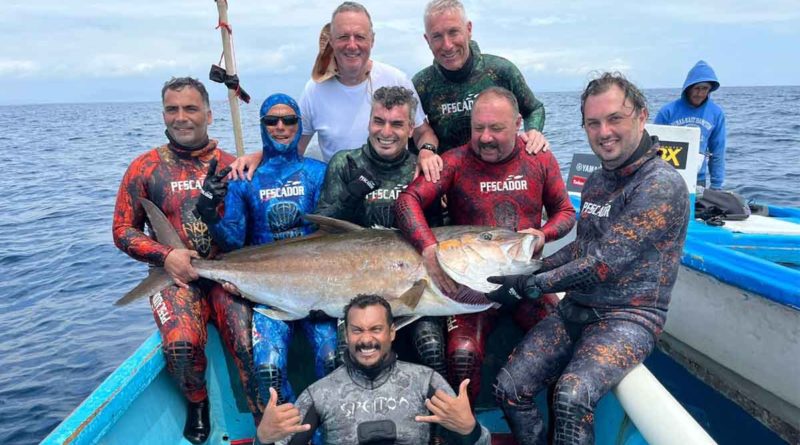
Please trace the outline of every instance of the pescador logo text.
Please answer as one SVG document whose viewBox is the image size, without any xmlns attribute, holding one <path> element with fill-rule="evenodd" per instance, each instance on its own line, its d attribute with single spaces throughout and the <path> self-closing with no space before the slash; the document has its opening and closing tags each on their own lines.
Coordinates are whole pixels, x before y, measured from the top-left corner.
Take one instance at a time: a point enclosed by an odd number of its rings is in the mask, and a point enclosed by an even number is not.
<svg viewBox="0 0 800 445">
<path fill-rule="evenodd" d="M 468 95 L 461 101 L 455 102 L 445 103 L 441 105 L 441 113 L 445 115 L 450 114 L 457 113 L 461 113 L 467 111 L 471 111 L 473 104 L 479 93 L 473 93 Z"/>
<path fill-rule="evenodd" d="M 262 201 L 266 201 L 275 198 L 284 198 L 304 195 L 304 187 L 300 181 L 290 181 L 281 187 L 277 188 L 263 189 L 259 190 L 259 196 Z"/>
<path fill-rule="evenodd" d="M 528 190 L 527 180 L 521 175 L 509 175 L 504 181 L 492 181 L 480 182 L 480 189 L 481 193 L 505 192 L 510 191 L 515 191 Z"/>
</svg>

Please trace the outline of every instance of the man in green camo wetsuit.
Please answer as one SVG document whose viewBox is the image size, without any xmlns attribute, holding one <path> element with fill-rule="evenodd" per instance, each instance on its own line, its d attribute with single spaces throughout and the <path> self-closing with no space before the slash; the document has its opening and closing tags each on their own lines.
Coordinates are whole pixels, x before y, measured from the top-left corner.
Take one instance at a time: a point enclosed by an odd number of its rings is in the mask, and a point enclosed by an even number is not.
<svg viewBox="0 0 800 445">
<path fill-rule="evenodd" d="M 475 99 L 480 92 L 491 86 L 499 86 L 510 90 L 516 97 L 523 120 L 525 133 L 521 134 L 526 143 L 526 152 L 535 153 L 550 147 L 542 132 L 545 120 L 544 106 L 535 97 L 518 68 L 511 62 L 501 57 L 481 53 L 477 43 L 471 40 L 472 23 L 468 20 L 463 6 L 459 0 L 432 0 L 426 7 L 424 19 L 426 41 L 434 56 L 433 64 L 417 73 L 412 80 L 430 124 L 437 136 L 440 145 L 438 149 L 427 144 L 420 147 L 419 164 L 428 181 L 438 181 L 443 162 L 437 154 L 468 143 L 471 135 L 470 120 L 472 107 Z"/>
<path fill-rule="evenodd" d="M 416 157 L 407 150 L 407 143 L 414 130 L 414 114 L 418 104 L 412 91 L 401 86 L 380 87 L 373 95 L 367 142 L 360 148 L 340 151 L 334 154 L 329 163 L 316 214 L 345 220 L 367 227 L 376 226 L 395 227 L 393 206 L 397 197 L 414 178 Z M 443 330 L 441 320 L 426 316 L 410 326 L 413 343 L 422 363 L 432 368 L 443 375 L 446 371 L 444 356 Z M 428 223 L 434 226 L 441 225 L 439 221 L 428 216 Z M 439 218 L 441 209 L 433 209 L 429 214 Z"/>
</svg>

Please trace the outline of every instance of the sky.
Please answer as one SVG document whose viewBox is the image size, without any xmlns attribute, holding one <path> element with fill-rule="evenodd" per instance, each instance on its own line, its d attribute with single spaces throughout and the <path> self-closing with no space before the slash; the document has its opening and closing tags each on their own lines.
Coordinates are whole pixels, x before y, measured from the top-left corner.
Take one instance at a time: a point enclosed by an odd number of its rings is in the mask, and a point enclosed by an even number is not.
<svg viewBox="0 0 800 445">
<path fill-rule="evenodd" d="M 507 57 L 520 68 L 534 92 L 579 91 L 597 70 L 620 70 L 643 88 L 680 88 L 688 70 L 701 58 L 713 66 L 723 86 L 800 85 L 800 0 L 746 1 L 637 1 L 487 0 L 463 2 L 473 26 L 473 37 L 484 52 Z M 0 18 L 5 37 L 0 42 L 0 105 L 12 104 L 158 101 L 161 85 L 172 76 L 190 75 L 205 81 L 211 64 L 219 62 L 222 46 L 214 0 L 3 0 L 4 13 Z M 304 0 L 229 0 L 229 21 L 232 25 L 238 69 L 242 84 L 258 103 L 270 94 L 280 91 L 298 97 L 309 76 L 318 48 L 318 32 L 340 1 Z M 373 19 L 376 35 L 372 58 L 398 67 L 410 76 L 431 63 L 433 58 L 423 38 L 423 13 L 426 0 L 363 0 Z M 221 85 L 207 83 L 212 99 L 224 99 L 228 91 Z"/>
</svg>

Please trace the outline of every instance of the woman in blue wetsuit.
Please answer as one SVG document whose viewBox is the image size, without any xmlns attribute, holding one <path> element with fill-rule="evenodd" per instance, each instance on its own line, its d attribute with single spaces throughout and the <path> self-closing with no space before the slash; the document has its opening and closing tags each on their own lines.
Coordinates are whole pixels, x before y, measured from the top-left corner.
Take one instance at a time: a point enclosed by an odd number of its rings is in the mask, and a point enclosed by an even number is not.
<svg viewBox="0 0 800 445">
<path fill-rule="evenodd" d="M 297 145 L 302 133 L 301 113 L 297 104 L 289 95 L 273 94 L 264 101 L 260 110 L 263 157 L 251 180 L 233 180 L 226 186 L 218 175 L 214 178 L 209 177 L 204 184 L 205 199 L 198 203 L 198 212 L 209 227 L 213 238 L 226 252 L 248 245 L 258 245 L 309 234 L 313 230 L 310 224 L 303 220 L 302 215 L 315 211 L 327 166 L 320 161 L 304 158 L 298 154 Z M 317 377 L 322 377 L 335 369 L 336 345 L 336 322 L 332 319 L 306 319 L 295 322 L 286 322 L 270 318 L 256 311 L 269 307 L 257 304 L 253 317 L 253 353 L 260 403 L 266 404 L 269 398 L 269 387 L 276 388 L 280 403 L 294 401 L 295 396 L 287 379 L 287 353 L 293 330 L 299 325 L 306 333 L 315 353 L 315 369 Z M 217 211 L 224 197 L 224 216 Z"/>
</svg>

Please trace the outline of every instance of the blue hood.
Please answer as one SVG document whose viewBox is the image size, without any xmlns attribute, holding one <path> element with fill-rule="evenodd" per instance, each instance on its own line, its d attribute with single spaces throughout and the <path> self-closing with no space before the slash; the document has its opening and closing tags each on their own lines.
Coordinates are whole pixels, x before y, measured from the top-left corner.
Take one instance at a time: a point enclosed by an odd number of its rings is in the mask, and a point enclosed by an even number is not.
<svg viewBox="0 0 800 445">
<path fill-rule="evenodd" d="M 720 84 L 716 76 L 714 71 L 710 65 L 704 61 L 700 59 L 689 72 L 683 85 L 683 94 L 685 95 L 687 90 L 693 85 L 702 82 L 707 82 L 711 83 L 711 93 L 719 88 Z"/>
<path fill-rule="evenodd" d="M 260 124 L 263 154 L 262 163 L 274 158 L 279 157 L 285 160 L 295 160 L 299 159 L 297 148 L 303 131 L 302 120 L 298 120 L 298 124 L 297 133 L 290 144 L 281 144 L 276 142 L 268 133 L 265 125 Z M 294 99 L 287 95 L 281 93 L 277 93 L 270 96 L 264 101 L 260 109 L 259 115 L 259 119 L 263 118 L 274 105 L 283 104 L 290 106 L 298 117 L 302 116 L 298 105 Z"/>
</svg>

